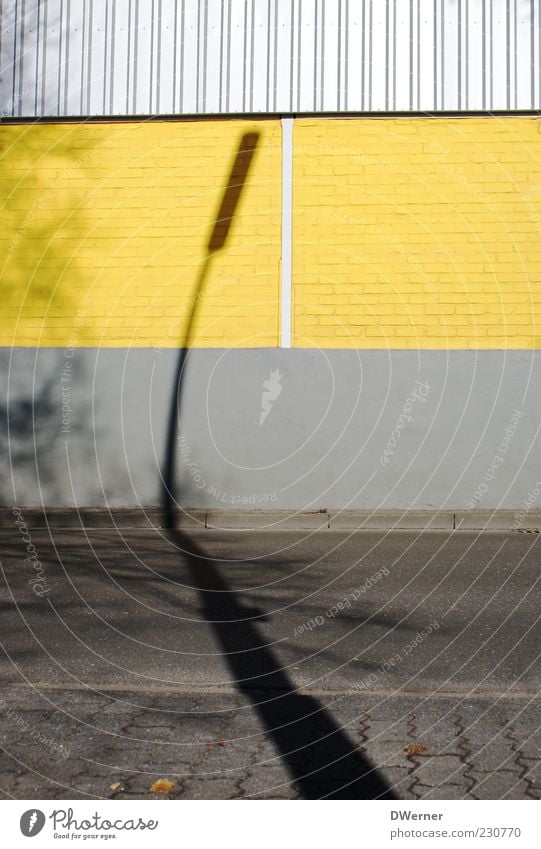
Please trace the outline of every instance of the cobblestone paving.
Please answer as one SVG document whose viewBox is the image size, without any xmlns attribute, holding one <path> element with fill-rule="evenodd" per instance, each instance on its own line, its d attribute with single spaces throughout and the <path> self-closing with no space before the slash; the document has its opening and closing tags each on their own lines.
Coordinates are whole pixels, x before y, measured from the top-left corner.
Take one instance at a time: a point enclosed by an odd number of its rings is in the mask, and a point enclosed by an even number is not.
<svg viewBox="0 0 541 849">
<path fill-rule="evenodd" d="M 121 534 L 100 530 L 89 537 L 79 531 L 31 532 L 47 584 L 45 597 L 36 596 L 19 529 L 0 532 L 2 591 L 0 681 L 0 794 L 13 799 L 154 798 L 153 783 L 162 777 L 172 783 L 161 799 L 327 798 L 464 799 L 541 799 L 541 746 L 539 680 L 539 537 L 506 533 L 348 533 L 328 531 L 306 537 L 305 532 L 204 532 L 187 540 L 138 529 Z"/>
<path fill-rule="evenodd" d="M 172 798 L 183 799 L 302 798 L 302 787 L 294 781 L 269 732 L 263 729 L 253 705 L 234 692 L 164 693 L 76 690 L 14 686 L 4 691 L 0 700 L 0 733 L 4 749 L 0 758 L 0 787 L 3 798 L 30 799 L 112 798 L 127 799 Z M 376 771 L 398 799 L 541 799 L 541 730 L 538 723 L 540 701 L 529 698 L 467 699 L 462 696 L 433 698 L 392 695 L 316 695 L 317 702 L 346 733 L 351 744 Z M 167 778 L 175 785 L 169 794 L 158 796 L 149 789 L 157 778 Z M 326 797 L 325 777 L 319 779 L 317 797 Z M 260 693 L 259 699 L 276 698 L 276 694 Z M 310 771 L 310 751 L 306 751 L 306 770 Z M 332 761 L 332 740 L 327 751 Z"/>
</svg>

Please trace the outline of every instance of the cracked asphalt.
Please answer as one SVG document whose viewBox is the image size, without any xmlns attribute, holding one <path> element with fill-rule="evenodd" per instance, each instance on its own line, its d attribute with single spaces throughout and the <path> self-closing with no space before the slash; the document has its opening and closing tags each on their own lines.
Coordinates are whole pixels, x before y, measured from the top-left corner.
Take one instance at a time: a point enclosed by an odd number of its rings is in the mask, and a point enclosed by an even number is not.
<svg viewBox="0 0 541 849">
<path fill-rule="evenodd" d="M 2 578 L 0 736 L 0 790 L 4 798 L 27 799 L 125 798 L 233 799 L 256 798 L 541 799 L 541 746 L 539 678 L 539 536 L 504 532 L 197 531 L 172 536 L 154 529 L 29 531 L 37 557 L 30 561 L 19 529 L 0 529 Z M 150 789 L 159 777 L 171 781 L 169 793 L 157 794 Z"/>
</svg>

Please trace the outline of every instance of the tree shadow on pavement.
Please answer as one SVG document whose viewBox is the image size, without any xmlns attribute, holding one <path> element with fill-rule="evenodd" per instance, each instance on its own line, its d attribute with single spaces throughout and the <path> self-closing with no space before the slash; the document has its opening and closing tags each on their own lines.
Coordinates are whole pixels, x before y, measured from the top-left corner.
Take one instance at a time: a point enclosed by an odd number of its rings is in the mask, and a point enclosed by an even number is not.
<svg viewBox="0 0 541 849">
<path fill-rule="evenodd" d="M 393 799 L 393 794 L 375 768 L 354 746 L 343 730 L 315 698 L 296 692 L 295 687 L 252 621 L 254 617 L 261 617 L 261 611 L 245 606 L 231 588 L 217 562 L 207 556 L 204 549 L 176 522 L 180 513 L 175 471 L 175 451 L 181 419 L 182 396 L 194 323 L 204 292 L 205 279 L 213 259 L 226 242 L 239 200 L 248 180 L 251 165 L 257 149 L 260 134 L 253 132 L 242 135 L 207 246 L 207 255 L 201 266 L 192 300 L 192 307 L 180 349 L 169 417 L 162 477 L 164 522 L 171 540 L 178 548 L 183 561 L 187 564 L 193 586 L 198 593 L 201 610 L 216 636 L 238 691 L 251 702 L 261 722 L 288 770 L 301 796 L 307 799 Z"/>
</svg>

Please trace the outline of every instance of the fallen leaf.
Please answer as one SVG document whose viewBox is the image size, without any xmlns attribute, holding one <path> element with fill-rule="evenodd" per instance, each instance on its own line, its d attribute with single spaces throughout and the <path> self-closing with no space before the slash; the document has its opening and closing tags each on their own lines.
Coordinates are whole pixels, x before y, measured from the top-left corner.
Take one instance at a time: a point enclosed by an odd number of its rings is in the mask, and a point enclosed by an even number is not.
<svg viewBox="0 0 541 849">
<path fill-rule="evenodd" d="M 121 789 L 121 783 L 117 782 L 110 785 L 110 789 L 114 791 Z"/>
<path fill-rule="evenodd" d="M 404 750 L 408 757 L 412 757 L 417 754 L 422 753 L 428 751 L 428 749 L 424 744 L 414 743 L 416 744 L 411 744 L 407 746 Z"/>
<path fill-rule="evenodd" d="M 167 779 L 161 778 L 154 782 L 150 788 L 152 792 L 166 794 L 171 792 L 174 788 L 175 784 Z"/>
</svg>

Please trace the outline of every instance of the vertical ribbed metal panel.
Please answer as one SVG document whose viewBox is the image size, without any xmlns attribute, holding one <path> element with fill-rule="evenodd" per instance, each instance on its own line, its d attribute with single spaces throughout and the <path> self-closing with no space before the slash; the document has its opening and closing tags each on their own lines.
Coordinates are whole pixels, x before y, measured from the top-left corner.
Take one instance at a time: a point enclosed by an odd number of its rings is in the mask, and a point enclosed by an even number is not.
<svg viewBox="0 0 541 849">
<path fill-rule="evenodd" d="M 540 108 L 541 17 L 539 0 L 76 0 L 0 0 L 0 109 L 3 116 L 68 116 L 274 112 L 280 113 L 370 111 L 512 110 Z"/>
</svg>

